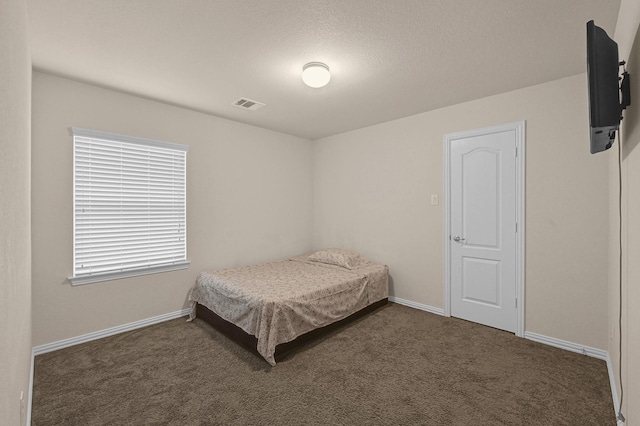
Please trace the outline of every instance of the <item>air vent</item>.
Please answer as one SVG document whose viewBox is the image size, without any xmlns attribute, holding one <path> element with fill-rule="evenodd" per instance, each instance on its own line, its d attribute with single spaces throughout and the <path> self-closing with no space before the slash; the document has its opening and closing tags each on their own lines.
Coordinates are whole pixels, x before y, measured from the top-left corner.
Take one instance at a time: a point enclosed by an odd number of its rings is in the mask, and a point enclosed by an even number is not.
<svg viewBox="0 0 640 426">
<path fill-rule="evenodd" d="M 240 98 L 232 103 L 232 105 L 242 109 L 245 109 L 253 111 L 257 110 L 264 106 L 265 106 L 265 104 L 252 100 L 245 98 Z"/>
</svg>

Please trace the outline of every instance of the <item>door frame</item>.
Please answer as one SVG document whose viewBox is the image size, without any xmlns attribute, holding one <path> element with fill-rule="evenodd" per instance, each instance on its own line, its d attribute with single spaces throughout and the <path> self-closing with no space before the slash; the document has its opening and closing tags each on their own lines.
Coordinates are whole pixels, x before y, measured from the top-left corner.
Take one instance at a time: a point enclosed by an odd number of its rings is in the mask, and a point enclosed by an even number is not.
<svg viewBox="0 0 640 426">
<path fill-rule="evenodd" d="M 450 164 L 451 158 L 450 151 L 452 142 L 456 140 L 476 136 L 481 136 L 494 133 L 509 131 L 515 131 L 516 155 L 516 222 L 517 226 L 516 239 L 516 287 L 515 291 L 516 297 L 516 329 L 515 336 L 524 337 L 525 319 L 525 198 L 525 120 L 479 129 L 448 134 L 444 136 L 444 258 L 445 262 L 444 279 L 445 293 L 444 314 L 447 318 L 451 316 L 451 265 L 450 252 L 451 248 L 450 209 Z"/>
</svg>

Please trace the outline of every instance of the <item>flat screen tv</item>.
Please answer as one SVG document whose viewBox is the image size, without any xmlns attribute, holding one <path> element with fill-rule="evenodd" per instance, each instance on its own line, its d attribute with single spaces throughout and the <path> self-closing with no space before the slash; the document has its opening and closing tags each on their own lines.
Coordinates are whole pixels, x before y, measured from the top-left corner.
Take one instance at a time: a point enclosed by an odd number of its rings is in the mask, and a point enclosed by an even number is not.
<svg viewBox="0 0 640 426">
<path fill-rule="evenodd" d="M 625 71 L 622 80 L 619 75 L 620 65 L 625 64 L 619 62 L 617 43 L 612 40 L 603 29 L 595 25 L 593 20 L 587 23 L 587 64 L 588 86 L 590 118 L 590 149 L 593 154 L 609 149 L 613 143 L 622 118 L 622 111 L 629 103 L 629 77 Z"/>
</svg>

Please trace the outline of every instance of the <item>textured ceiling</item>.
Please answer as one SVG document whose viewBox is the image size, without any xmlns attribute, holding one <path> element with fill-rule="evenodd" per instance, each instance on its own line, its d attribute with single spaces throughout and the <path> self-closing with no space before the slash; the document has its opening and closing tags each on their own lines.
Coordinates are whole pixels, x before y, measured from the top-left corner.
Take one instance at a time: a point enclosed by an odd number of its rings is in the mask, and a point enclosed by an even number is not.
<svg viewBox="0 0 640 426">
<path fill-rule="evenodd" d="M 580 73 L 586 71 L 585 23 L 592 18 L 613 37 L 620 0 L 236 0 L 28 0 L 33 63 L 36 69 L 289 134 L 314 139 Z M 322 89 L 307 88 L 299 79 L 303 64 L 313 61 L 325 62 L 333 72 L 330 84 Z M 257 111 L 241 110 L 230 105 L 241 96 L 267 104 Z"/>
</svg>

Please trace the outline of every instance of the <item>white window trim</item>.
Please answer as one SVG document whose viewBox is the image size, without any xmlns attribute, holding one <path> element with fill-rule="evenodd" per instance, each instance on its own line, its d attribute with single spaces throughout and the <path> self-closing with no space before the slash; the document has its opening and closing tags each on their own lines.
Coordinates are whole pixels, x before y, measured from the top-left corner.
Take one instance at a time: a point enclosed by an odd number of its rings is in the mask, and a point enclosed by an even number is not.
<svg viewBox="0 0 640 426">
<path fill-rule="evenodd" d="M 185 184 L 184 190 L 186 195 L 186 152 L 188 152 L 189 145 L 178 144 L 141 138 L 74 127 L 70 129 L 74 140 L 73 179 L 73 266 L 74 274 L 68 278 L 72 285 L 79 285 L 124 278 L 177 270 L 185 269 L 189 267 L 190 261 L 186 259 L 187 242 L 186 215 L 186 197 L 185 200 L 184 213 L 185 217 L 184 226 L 184 245 L 185 259 L 169 263 L 155 265 L 120 271 L 112 271 L 89 274 L 91 273 L 76 274 L 76 232 L 77 228 L 76 219 L 76 178 L 75 137 L 82 137 L 94 139 L 99 139 L 123 143 L 142 145 L 185 152 L 185 162 L 184 166 Z"/>
<path fill-rule="evenodd" d="M 73 286 L 80 285 L 126 278 L 146 275 L 165 272 L 187 269 L 191 262 L 187 260 L 183 262 L 174 264 L 129 271 L 107 273 L 74 277 L 68 277 Z"/>
</svg>

